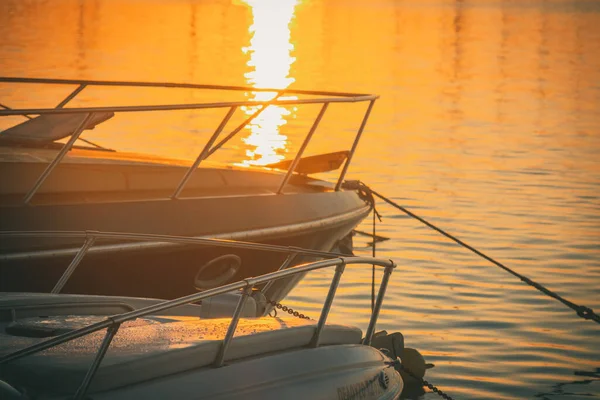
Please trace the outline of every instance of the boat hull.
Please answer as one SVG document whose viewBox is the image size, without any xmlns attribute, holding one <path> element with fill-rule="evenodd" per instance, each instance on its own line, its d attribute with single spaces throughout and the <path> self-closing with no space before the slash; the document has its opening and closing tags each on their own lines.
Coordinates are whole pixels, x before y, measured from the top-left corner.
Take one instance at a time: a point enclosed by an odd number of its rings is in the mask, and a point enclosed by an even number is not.
<svg viewBox="0 0 600 400">
<path fill-rule="evenodd" d="M 361 399 L 386 400 L 397 399 L 402 392 L 404 385 L 400 375 L 384 363 L 391 361 L 380 352 L 372 347 L 360 345 L 335 345 L 309 349 L 303 349 L 236 362 L 218 369 L 193 371 L 156 381 L 108 392 L 94 394 L 94 398 L 104 399 L 159 398 L 201 399 L 330 399 L 340 400 Z"/>
<path fill-rule="evenodd" d="M 330 250 L 354 228 L 370 212 L 370 207 L 353 191 L 332 192 L 327 192 L 274 195 L 185 198 L 176 200 L 137 201 L 113 203 L 67 204 L 0 208 L 3 231 L 82 231 L 92 227 L 100 231 L 116 232 L 127 231 L 136 226 L 136 233 L 156 233 L 195 237 L 211 237 L 306 248 L 316 250 Z M 68 293 L 97 294 L 162 298 L 173 298 L 194 292 L 194 278 L 200 267 L 212 259 L 225 254 L 237 254 L 243 263 L 237 273 L 221 284 L 277 270 L 288 254 L 210 246 L 184 246 L 153 242 L 110 242 L 98 240 L 80 264 L 61 292 Z M 3 238 L 0 248 L 0 291 L 21 291 L 50 292 L 83 243 L 82 238 L 45 237 L 41 238 Z M 277 301 L 283 297 L 300 277 L 295 277 L 283 291 L 279 290 L 273 300 Z M 205 279 L 217 279 L 222 270 L 204 271 Z M 315 258 L 297 256 L 291 265 L 311 261 Z"/>
</svg>

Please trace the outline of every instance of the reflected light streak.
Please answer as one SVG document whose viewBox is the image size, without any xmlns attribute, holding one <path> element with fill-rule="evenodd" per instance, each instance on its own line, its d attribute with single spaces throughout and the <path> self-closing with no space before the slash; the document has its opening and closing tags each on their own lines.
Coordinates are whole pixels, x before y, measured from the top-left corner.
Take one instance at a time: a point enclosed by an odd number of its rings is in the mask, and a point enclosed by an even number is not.
<svg viewBox="0 0 600 400">
<path fill-rule="evenodd" d="M 245 74 L 245 78 L 250 85 L 256 88 L 286 88 L 296 80 L 289 76 L 291 64 L 296 60 L 290 54 L 294 47 L 290 40 L 290 31 L 289 26 L 293 17 L 297 0 L 246 0 L 244 1 L 252 10 L 253 22 L 249 29 L 252 36 L 249 47 L 242 48 L 242 53 L 249 54 L 250 58 L 247 65 L 253 69 Z M 243 161 L 241 165 L 264 165 L 280 161 L 285 157 L 277 152 L 286 148 L 287 136 L 280 134 L 280 128 L 287 123 L 286 118 L 296 110 L 295 106 L 289 110 L 282 106 L 271 105 L 256 118 L 251 121 L 246 128 L 250 131 L 249 135 L 241 140 L 251 148 L 246 150 L 247 160 Z M 250 100 L 264 101 L 271 100 L 276 96 L 276 92 L 252 92 L 247 94 Z M 248 115 L 252 115 L 258 107 L 243 107 L 242 110 Z M 279 99 L 296 99 L 296 96 L 283 96 Z"/>
</svg>

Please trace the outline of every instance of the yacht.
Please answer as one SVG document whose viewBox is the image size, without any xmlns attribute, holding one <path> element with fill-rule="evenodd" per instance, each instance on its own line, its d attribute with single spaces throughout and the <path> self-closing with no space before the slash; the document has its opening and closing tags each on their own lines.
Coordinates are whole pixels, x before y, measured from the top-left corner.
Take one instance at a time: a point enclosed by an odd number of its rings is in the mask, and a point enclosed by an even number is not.
<svg viewBox="0 0 600 400">
<path fill-rule="evenodd" d="M 63 293 L 95 294 L 173 299 L 193 292 L 195 280 L 203 279 L 207 286 L 216 286 L 273 271 L 286 259 L 281 253 L 261 254 L 252 249 L 238 248 L 234 250 L 241 262 L 231 263 L 232 258 L 206 265 L 224 254 L 221 247 L 199 247 L 155 241 L 100 237 L 93 232 L 131 232 L 242 241 L 352 254 L 351 232 L 372 210 L 372 200 L 364 193 L 344 186 L 345 178 L 377 96 L 364 94 L 173 83 L 73 80 L 0 77 L 0 96 L 4 87 L 25 89 L 34 105 L 40 87 L 74 88 L 56 107 L 39 108 L 31 107 L 12 108 L 0 97 L 0 117 L 24 119 L 0 133 L 0 232 L 42 231 L 71 231 L 74 235 L 6 236 L 0 243 L 0 291 L 49 292 L 83 243 L 90 248 L 88 256 L 62 289 Z M 159 112 L 219 112 L 224 117 L 192 161 L 111 149 L 84 138 L 84 132 L 93 128 L 98 134 L 114 129 L 114 122 L 132 113 L 145 117 Z M 225 149 L 230 140 L 269 107 L 300 107 L 305 105 L 319 105 L 320 109 L 296 154 L 291 158 L 265 166 L 241 166 L 235 160 L 226 164 L 213 163 L 208 159 L 216 152 Z M 227 101 L 178 104 L 130 105 L 112 105 L 68 107 L 69 103 L 89 90 L 126 90 L 183 90 L 224 94 Z M 344 106 L 351 103 L 365 103 L 366 110 L 348 149 L 307 157 L 304 153 L 329 106 Z M 253 91 L 273 92 L 273 99 L 266 101 L 230 100 Z M 315 259 L 305 254 L 295 254 L 287 260 L 294 265 Z M 245 119 L 232 129 L 225 129 L 236 113 Z M 325 173 L 334 179 L 324 180 L 310 175 Z M 248 117 L 241 110 L 253 110 Z"/>
</svg>

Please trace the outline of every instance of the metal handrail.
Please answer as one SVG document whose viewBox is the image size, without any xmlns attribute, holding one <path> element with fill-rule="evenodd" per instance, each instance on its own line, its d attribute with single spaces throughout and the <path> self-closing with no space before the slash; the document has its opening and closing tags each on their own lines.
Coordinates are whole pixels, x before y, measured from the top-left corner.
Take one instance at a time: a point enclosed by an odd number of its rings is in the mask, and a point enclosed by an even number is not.
<svg viewBox="0 0 600 400">
<path fill-rule="evenodd" d="M 0 77 L 0 82 L 11 83 L 55 84 L 65 84 L 95 86 L 141 87 L 170 88 L 204 89 L 217 90 L 249 91 L 262 92 L 276 92 L 281 90 L 281 88 L 258 88 L 247 86 L 217 85 L 183 83 L 163 82 L 125 81 L 91 80 L 60 79 L 40 78 L 8 77 Z M 286 89 L 286 92 L 294 94 L 333 96 L 353 97 L 360 96 L 368 96 L 368 94 L 341 92 L 325 91 L 303 90 L 290 90 Z"/>
<path fill-rule="evenodd" d="M 49 231 L 0 231 L 0 238 L 5 237 L 58 238 L 87 238 L 129 240 L 136 241 L 143 241 L 164 242 L 176 244 L 201 245 L 261 250 L 276 252 L 293 253 L 323 257 L 342 257 L 346 254 L 304 248 L 295 246 L 285 246 L 270 244 L 211 238 L 140 233 L 95 231 L 91 230 L 85 231 Z M 8 260 L 12 258 L 10 254 L 0 254 L 0 261 L 4 260 Z"/>
<path fill-rule="evenodd" d="M 93 231 L 0 231 L 0 238 L 20 237 L 41 238 L 47 237 L 58 238 L 85 238 L 84 242 L 75 255 L 71 262 L 52 289 L 51 293 L 59 293 L 77 268 L 80 263 L 98 239 L 163 242 L 184 245 L 198 245 L 266 251 L 284 253 L 288 255 L 278 270 L 286 269 L 291 263 L 291 257 L 299 254 L 315 256 L 323 258 L 333 258 L 347 256 L 340 253 L 306 249 L 299 247 L 247 242 L 221 239 L 188 237 L 169 235 Z M 0 255 L 0 260 L 10 259 L 10 255 Z"/>
<path fill-rule="evenodd" d="M 226 333 L 216 357 L 213 366 L 218 367 L 222 366 L 230 343 L 233 338 L 245 302 L 254 287 L 261 284 L 303 273 L 335 266 L 336 270 L 309 346 L 316 348 L 319 344 L 319 338 L 325 324 L 343 272 L 346 265 L 353 264 L 366 264 L 383 267 L 384 271 L 378 294 L 363 341 L 364 345 L 370 345 L 389 280 L 391 274 L 396 265 L 392 260 L 385 260 L 367 257 L 339 257 L 305 264 L 247 279 L 202 292 L 155 304 L 139 309 L 115 315 L 93 324 L 63 334 L 48 340 L 14 352 L 0 358 L 0 365 L 10 362 L 101 330 L 108 329 L 96 355 L 75 395 L 76 399 L 84 398 L 94 376 L 121 324 L 125 322 L 218 295 L 241 289 L 243 290 Z"/>
<path fill-rule="evenodd" d="M 294 172 L 304 150 L 310 141 L 317 126 L 330 103 L 345 103 L 370 102 L 335 186 L 336 191 L 341 190 L 341 185 L 351 161 L 375 101 L 380 96 L 369 94 L 268 88 L 257 88 L 242 86 L 212 85 L 181 83 L 155 82 L 84 80 L 0 77 L 0 83 L 53 84 L 78 85 L 56 108 L 0 109 L 0 117 L 20 115 L 27 117 L 31 114 L 87 114 L 86 120 L 72 133 L 70 138 L 61 150 L 36 181 L 34 185 L 24 197 L 23 203 L 28 204 L 49 175 L 72 147 L 83 131 L 87 122 L 97 112 L 139 112 L 206 109 L 211 108 L 229 108 L 229 111 L 197 157 L 195 162 L 189 167 L 171 196 L 172 200 L 176 200 L 188 181 L 201 162 L 212 154 L 240 131 L 268 106 L 276 105 L 323 104 L 322 108 L 298 152 L 292 162 L 276 193 L 281 194 L 290 177 Z M 119 106 L 63 108 L 64 106 L 86 88 L 91 86 L 172 88 L 266 92 L 272 92 L 276 94 L 272 100 L 264 101 L 251 100 L 207 103 Z M 237 108 L 243 106 L 263 106 L 216 145 L 214 143 Z M 289 95 L 326 96 L 301 99 L 279 99 L 284 92 Z"/>
<path fill-rule="evenodd" d="M 251 100 L 253 101 L 241 101 L 181 104 L 170 104 L 139 106 L 119 106 L 56 108 L 45 108 L 0 110 L 0 116 L 11 116 L 29 114 L 64 114 L 106 112 L 134 112 L 157 111 L 191 110 L 198 109 L 239 107 L 244 106 L 275 105 L 323 104 L 326 103 L 350 103 L 370 101 L 378 96 L 368 95 L 348 98 L 344 97 L 331 97 L 320 99 L 292 99 L 265 101 Z"/>
</svg>

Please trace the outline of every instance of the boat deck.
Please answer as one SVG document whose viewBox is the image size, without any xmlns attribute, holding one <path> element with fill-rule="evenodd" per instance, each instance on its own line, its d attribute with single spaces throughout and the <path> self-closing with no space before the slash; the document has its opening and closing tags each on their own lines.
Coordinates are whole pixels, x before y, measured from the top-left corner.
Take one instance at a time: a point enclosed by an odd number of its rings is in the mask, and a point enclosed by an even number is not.
<svg viewBox="0 0 600 400">
<path fill-rule="evenodd" d="M 91 387 L 91 391 L 105 391 L 199 368 L 209 366 L 214 363 L 232 318 L 204 319 L 196 317 L 159 315 L 141 318 L 123 324 L 99 370 Z M 103 339 L 104 332 L 96 332 L 89 335 L 15 362 L 3 374 L 3 378 L 13 382 L 33 386 L 38 390 L 56 394 L 69 394 L 75 392 L 94 358 Z M 226 360 L 228 361 L 307 347 L 315 334 L 316 322 L 290 317 L 276 318 L 240 318 Z M 0 335 L 4 346 L 0 347 L 0 355 L 47 340 L 43 335 L 52 336 L 104 320 L 102 316 L 77 316 L 69 315 L 49 317 L 41 321 L 39 317 L 21 319 L 17 322 L 3 323 L 6 333 Z M 327 324 L 321 334 L 321 345 L 359 344 L 362 337 L 361 330 L 353 327 Z"/>
<path fill-rule="evenodd" d="M 156 157 L 141 154 L 72 149 L 35 194 L 30 204 L 38 205 L 117 202 L 170 199 L 192 161 Z M 178 198 L 255 196 L 276 194 L 284 174 L 265 168 L 246 168 L 207 163 L 195 171 Z M 15 177 L 4 183 L 0 189 L 0 205 L 21 205 L 24 196 L 56 154 L 58 150 L 34 148 L 12 148 L 0 146 L 0 175 Z M 282 193 L 310 193 L 332 191 L 334 185 L 301 175 L 293 175 Z"/>
</svg>

